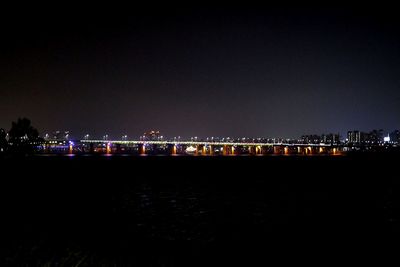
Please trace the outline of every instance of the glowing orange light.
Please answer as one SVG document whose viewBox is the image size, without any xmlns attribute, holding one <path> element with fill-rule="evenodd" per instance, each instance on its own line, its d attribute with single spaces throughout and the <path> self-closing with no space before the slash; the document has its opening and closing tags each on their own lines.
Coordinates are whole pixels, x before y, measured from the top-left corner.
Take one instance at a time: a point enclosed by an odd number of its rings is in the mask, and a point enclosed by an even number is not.
<svg viewBox="0 0 400 267">
<path fill-rule="evenodd" d="M 175 144 L 173 147 L 173 154 L 177 154 L 177 148 Z"/>
<path fill-rule="evenodd" d="M 289 148 L 287 147 L 284 148 L 284 153 L 285 155 L 289 154 Z"/>
<path fill-rule="evenodd" d="M 109 154 L 111 153 L 111 149 L 110 144 L 109 142 L 106 147 L 106 153 Z"/>
<path fill-rule="evenodd" d="M 145 154 L 146 153 L 145 144 L 142 145 L 141 154 Z"/>
</svg>

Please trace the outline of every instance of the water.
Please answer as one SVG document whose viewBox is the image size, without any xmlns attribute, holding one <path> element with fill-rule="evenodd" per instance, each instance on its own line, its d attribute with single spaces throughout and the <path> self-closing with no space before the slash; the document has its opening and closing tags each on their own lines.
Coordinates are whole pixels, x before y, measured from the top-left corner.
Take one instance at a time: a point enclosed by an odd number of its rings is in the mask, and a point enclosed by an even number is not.
<svg viewBox="0 0 400 267">
<path fill-rule="evenodd" d="M 5 252 L 13 266 L 28 260 L 45 262 L 51 259 L 65 259 L 66 251 L 76 251 L 98 262 L 112 262 L 117 258 L 122 262 L 131 262 L 133 254 L 138 259 L 144 259 L 148 256 L 158 263 L 157 257 L 150 256 L 160 249 L 180 258 L 174 249 L 175 242 L 194 242 L 207 245 L 236 242 L 251 243 L 258 241 L 268 244 L 279 237 L 304 234 L 328 236 L 369 232 L 391 233 L 399 231 L 400 184 L 392 173 L 398 159 L 397 155 L 354 157 L 149 157 L 116 156 L 42 156 L 20 159 L 5 159 L 1 161 L 3 173 L 11 173 L 2 179 L 1 196 L 3 223 L 3 239 L 9 249 Z"/>
</svg>

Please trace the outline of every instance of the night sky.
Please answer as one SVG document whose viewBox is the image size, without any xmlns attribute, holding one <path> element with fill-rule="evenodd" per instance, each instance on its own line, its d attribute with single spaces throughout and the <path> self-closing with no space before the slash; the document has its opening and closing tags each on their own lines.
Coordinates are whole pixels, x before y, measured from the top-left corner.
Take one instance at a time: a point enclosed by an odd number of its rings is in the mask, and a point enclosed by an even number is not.
<svg viewBox="0 0 400 267">
<path fill-rule="evenodd" d="M 156 129 L 169 137 L 178 136 L 283 137 L 292 138 L 303 134 L 342 133 L 355 129 L 367 131 L 377 128 L 389 131 L 400 128 L 400 23 L 395 9 L 391 6 L 375 8 L 264 7 L 256 8 L 143 8 L 85 12 L 63 9 L 37 12 L 9 10 L 0 20 L 0 128 L 10 129 L 11 121 L 23 116 L 30 118 L 41 133 L 69 129 L 77 139 L 87 132 L 93 136 L 101 136 L 106 133 L 118 140 L 123 133 L 134 139 L 147 130 Z"/>
</svg>

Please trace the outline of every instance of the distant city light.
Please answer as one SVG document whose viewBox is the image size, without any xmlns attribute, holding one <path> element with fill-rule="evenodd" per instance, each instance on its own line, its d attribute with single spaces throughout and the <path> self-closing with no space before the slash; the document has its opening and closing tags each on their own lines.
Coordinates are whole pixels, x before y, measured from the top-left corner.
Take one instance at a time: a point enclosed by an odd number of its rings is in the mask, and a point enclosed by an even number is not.
<svg viewBox="0 0 400 267">
<path fill-rule="evenodd" d="M 390 142 L 390 136 L 389 135 L 386 137 L 384 137 L 384 142 Z"/>
</svg>

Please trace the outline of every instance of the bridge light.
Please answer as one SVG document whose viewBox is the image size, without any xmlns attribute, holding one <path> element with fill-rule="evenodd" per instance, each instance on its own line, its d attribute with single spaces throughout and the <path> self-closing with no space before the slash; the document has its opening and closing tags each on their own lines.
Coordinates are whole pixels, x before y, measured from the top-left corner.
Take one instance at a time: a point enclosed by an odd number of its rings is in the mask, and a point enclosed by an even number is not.
<svg viewBox="0 0 400 267">
<path fill-rule="evenodd" d="M 285 155 L 289 154 L 289 148 L 287 147 L 284 148 L 284 153 Z"/>
</svg>

